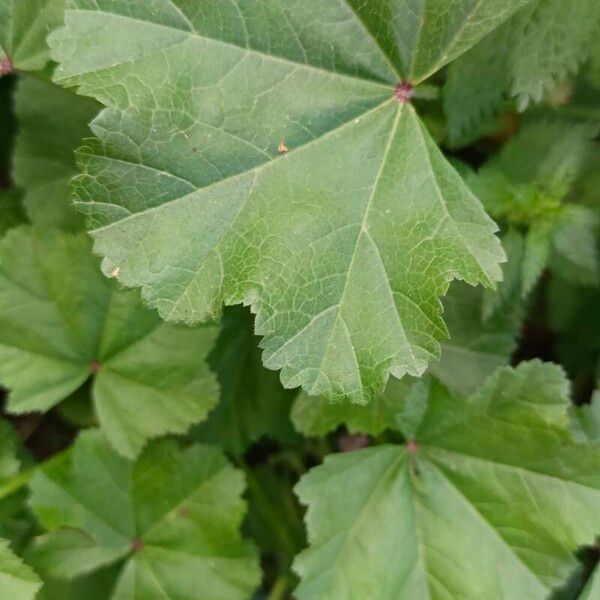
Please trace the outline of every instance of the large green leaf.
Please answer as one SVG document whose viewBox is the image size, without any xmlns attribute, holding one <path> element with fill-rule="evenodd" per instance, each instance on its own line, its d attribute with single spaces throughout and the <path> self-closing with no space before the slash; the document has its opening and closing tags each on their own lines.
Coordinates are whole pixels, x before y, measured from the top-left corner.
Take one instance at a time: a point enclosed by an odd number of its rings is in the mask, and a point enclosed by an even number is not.
<svg viewBox="0 0 600 600">
<path fill-rule="evenodd" d="M 262 367 L 257 340 L 253 334 L 253 320 L 248 310 L 241 307 L 231 307 L 225 311 L 222 321 L 222 330 L 209 360 L 211 367 L 218 376 L 221 392 L 218 405 L 205 422 L 201 424 L 197 433 L 200 440 L 221 445 L 234 454 L 242 454 L 251 443 L 264 436 L 283 441 L 292 441 L 294 434 L 289 415 L 295 393 L 282 387 L 275 373 Z"/>
<path fill-rule="evenodd" d="M 422 422 L 406 446 L 385 445 L 326 458 L 325 463 L 304 477 L 296 489 L 302 501 L 309 506 L 306 518 L 310 545 L 299 557 L 294 566 L 302 578 L 296 597 L 327 599 L 466 598 L 545 599 L 577 563 L 573 554 L 579 545 L 592 543 L 600 527 L 600 449 L 597 444 L 573 442 L 568 427 L 568 383 L 559 367 L 534 361 L 514 369 L 502 368 L 492 375 L 477 393 L 464 401 L 454 397 L 438 384 L 433 383 Z"/>
<path fill-rule="evenodd" d="M 81 576 L 114 563 L 122 562 L 122 569 L 110 598 L 116 600 L 163 598 L 198 598 L 230 600 L 248 597 L 259 581 L 258 561 L 254 547 L 240 538 L 239 529 L 245 510 L 245 504 L 241 497 L 244 486 L 242 473 L 232 468 L 219 450 L 213 447 L 196 445 L 181 450 L 173 440 L 163 440 L 152 444 L 134 464 L 116 454 L 97 431 L 89 431 L 80 435 L 69 457 L 47 464 L 33 479 L 31 504 L 42 524 L 51 532 L 38 539 L 32 553 L 42 570 L 60 578 Z"/>
<path fill-rule="evenodd" d="M 8 409 L 15 413 L 48 409 L 62 400 L 93 375 L 93 400 L 99 420 L 109 439 L 121 453 L 133 457 L 148 438 L 170 432 L 182 432 L 204 417 L 217 401 L 217 386 L 205 360 L 215 340 L 217 329 L 213 326 L 191 328 L 164 323 L 156 314 L 145 307 L 135 292 L 119 290 L 118 285 L 102 276 L 85 234 L 76 235 L 52 231 L 41 233 L 27 226 L 10 231 L 0 243 L 0 382 L 11 390 Z"/>
<path fill-rule="evenodd" d="M 498 264 L 503 257 L 494 226 L 436 146 L 411 105 L 397 100 L 393 92 L 408 59 L 415 64 L 404 73 L 415 81 L 464 50 L 523 3 L 498 1 L 440 2 L 438 7 L 416 7 L 410 2 L 276 1 L 195 3 L 155 0 L 149 12 L 146 1 L 69 1 L 65 28 L 52 35 L 53 57 L 60 63 L 54 79 L 108 105 L 91 126 L 97 137 L 78 154 L 83 173 L 75 183 L 76 202 L 90 217 L 96 252 L 104 256 L 104 270 L 128 286 L 141 286 L 146 300 L 167 320 L 201 321 L 219 313 L 222 304 L 251 303 L 267 367 L 280 370 L 285 387 L 303 386 L 309 393 L 364 402 L 383 389 L 389 373 L 419 375 L 439 352 L 438 340 L 446 336 L 439 300 L 454 277 L 490 286 L 501 276 Z M 415 20 L 422 21 L 421 33 L 403 48 Z"/>
<path fill-rule="evenodd" d="M 0 597 L 9 600 L 33 600 L 36 596 L 37 592 L 41 586 L 41 583 L 34 571 L 12 552 L 6 540 L 0 539 Z"/>
<path fill-rule="evenodd" d="M 20 79 L 15 97 L 15 110 L 19 125 L 14 158 L 14 181 L 25 192 L 24 203 L 31 222 L 46 227 L 63 227 L 69 229 L 82 229 L 82 217 L 69 205 L 68 198 L 69 181 L 76 172 L 74 151 L 81 143 L 83 138 L 90 135 L 88 124 L 99 110 L 99 106 L 91 100 L 80 97 L 45 80 L 42 75 L 33 76 L 23 75 Z"/>
<path fill-rule="evenodd" d="M 32 71 L 42 69 L 49 60 L 49 52 L 46 42 L 47 34 L 63 23 L 64 0 L 0 0 L 0 76 L 11 69 L 16 68 L 20 70 Z"/>
</svg>

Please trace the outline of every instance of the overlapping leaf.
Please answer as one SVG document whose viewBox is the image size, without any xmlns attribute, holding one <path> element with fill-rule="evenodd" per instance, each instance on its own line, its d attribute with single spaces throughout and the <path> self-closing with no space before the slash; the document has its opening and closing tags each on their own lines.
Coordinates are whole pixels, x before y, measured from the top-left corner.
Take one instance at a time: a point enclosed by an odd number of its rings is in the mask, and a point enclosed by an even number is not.
<svg viewBox="0 0 600 600">
<path fill-rule="evenodd" d="M 76 173 L 74 151 L 82 142 L 83 138 L 90 135 L 88 124 L 100 109 L 95 102 L 78 96 L 46 81 L 42 75 L 32 76 L 23 75 L 20 79 L 15 97 L 15 110 L 19 125 L 13 162 L 14 166 L 13 178 L 16 184 L 26 193 L 23 200 L 31 222 L 46 227 L 60 227 L 73 230 L 82 229 L 82 216 L 72 209 L 68 201 L 69 195 L 68 191 L 69 181 Z"/>
<path fill-rule="evenodd" d="M 568 384 L 559 367 L 535 361 L 497 371 L 476 394 L 464 401 L 453 397 L 438 384 L 432 386 L 422 420 L 407 447 L 386 445 L 330 457 L 302 479 L 296 490 L 304 503 L 308 504 L 307 521 L 310 546 L 299 557 L 294 566 L 302 578 L 296 597 L 344 600 L 348 598 L 464 598 L 543 599 L 577 565 L 573 553 L 580 545 L 591 544 L 600 528 L 600 449 L 595 443 L 575 443 L 568 428 Z"/>
<path fill-rule="evenodd" d="M 393 87 L 404 77 L 416 83 L 465 50 L 527 2 L 486 0 L 415 7 L 410 2 L 272 1 L 191 4 L 181 1 L 156 0 L 149 11 L 144 1 L 68 1 L 65 27 L 51 37 L 54 58 L 60 63 L 54 79 L 108 105 L 91 127 L 98 138 L 79 154 L 83 174 L 76 182 L 75 193 L 81 209 L 90 215 L 96 251 L 105 256 L 104 272 L 115 272 L 126 286 L 142 286 L 144 298 L 168 320 L 201 321 L 218 313 L 222 304 L 250 303 L 256 315 L 256 332 L 263 336 L 264 365 L 281 371 L 285 387 L 303 386 L 309 393 L 363 402 L 382 390 L 389 375 L 420 374 L 439 352 L 439 340 L 446 335 L 438 300 L 454 277 L 491 286 L 500 276 L 501 251 L 493 224 L 436 147 L 411 105 L 396 102 Z"/>
<path fill-rule="evenodd" d="M 242 474 L 230 466 L 220 451 L 213 447 L 196 445 L 182 450 L 171 439 L 155 442 L 133 463 L 117 455 L 97 432 L 89 431 L 80 435 L 69 457 L 49 463 L 32 481 L 32 506 L 44 526 L 52 531 L 39 539 L 32 553 L 44 570 L 61 579 L 81 576 L 114 563 L 122 563 L 122 568 L 110 598 L 114 600 L 168 597 L 230 600 L 249 597 L 259 581 L 258 560 L 253 546 L 240 538 L 239 529 L 245 510 L 241 495 L 244 486 Z"/>
<path fill-rule="evenodd" d="M 493 371 L 507 364 L 515 347 L 519 329 L 524 313 L 522 303 L 514 296 L 488 318 L 484 319 L 483 311 L 484 305 L 481 290 L 456 282 L 444 300 L 444 315 L 449 328 L 449 340 L 443 343 L 440 361 L 431 363 L 429 372 L 455 393 L 466 395 L 476 390 Z M 344 423 L 351 433 L 364 433 L 376 435 L 387 429 L 401 431 L 412 418 L 411 409 L 419 395 L 427 392 L 428 383 L 422 383 L 409 376 L 401 380 L 390 379 L 384 392 L 380 393 L 367 405 L 360 405 L 342 401 L 333 403 L 322 397 L 313 398 L 304 393 L 300 393 L 293 406 L 292 419 L 297 430 L 306 435 L 324 435 Z"/>
<path fill-rule="evenodd" d="M 0 538 L 0 597 L 12 600 L 33 600 L 36 596 L 37 592 L 41 586 L 41 582 L 35 572 L 11 551 L 7 541 Z"/>
<path fill-rule="evenodd" d="M 144 307 L 136 292 L 121 291 L 116 283 L 102 276 L 86 235 L 51 232 L 40 233 L 29 227 L 10 230 L 0 244 L 0 382 L 11 390 L 8 407 L 11 412 L 46 410 L 55 405 L 93 376 L 93 401 L 99 420 L 109 439 L 120 452 L 133 457 L 148 438 L 170 432 L 182 432 L 204 417 L 217 401 L 217 386 L 205 360 L 215 340 L 217 329 L 213 326 L 191 328 L 164 323 L 154 312 Z"/>
</svg>

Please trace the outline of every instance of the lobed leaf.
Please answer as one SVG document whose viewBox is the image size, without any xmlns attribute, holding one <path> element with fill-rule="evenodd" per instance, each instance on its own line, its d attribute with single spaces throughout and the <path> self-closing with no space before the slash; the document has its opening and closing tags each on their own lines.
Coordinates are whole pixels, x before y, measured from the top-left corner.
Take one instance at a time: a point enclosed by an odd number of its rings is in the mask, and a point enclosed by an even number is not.
<svg viewBox="0 0 600 600">
<path fill-rule="evenodd" d="M 440 598 L 455 597 L 544 598 L 577 563 L 572 553 L 581 545 L 591 543 L 600 526 L 600 451 L 596 443 L 574 443 L 567 425 L 568 383 L 559 367 L 535 361 L 495 372 L 477 393 L 465 400 L 455 398 L 437 383 L 432 386 L 424 416 L 414 438 L 405 446 L 386 445 L 328 457 L 324 464 L 303 477 L 296 490 L 302 502 L 309 506 L 306 518 L 310 546 L 296 559 L 295 568 L 302 579 L 295 595 L 302 598 Z"/>
<path fill-rule="evenodd" d="M 36 563 L 53 576 L 72 578 L 118 563 L 122 566 L 110 598 L 114 600 L 161 597 L 204 598 L 229 600 L 248 597 L 259 581 L 259 569 L 254 547 L 241 539 L 239 529 L 246 508 L 241 498 L 244 485 L 241 473 L 233 469 L 219 450 L 214 447 L 195 445 L 183 450 L 170 440 L 162 440 L 149 446 L 135 463 L 116 454 L 97 431 L 89 431 L 80 435 L 69 457 L 49 464 L 36 474 L 31 484 L 32 492 L 31 505 L 41 522 L 50 532 L 39 538 L 32 552 Z"/>
<path fill-rule="evenodd" d="M 382 390 L 389 376 L 420 375 L 439 353 L 439 340 L 446 336 L 439 300 L 453 278 L 491 286 L 499 278 L 502 255 L 493 224 L 438 149 L 412 107 L 394 99 L 400 59 L 390 54 L 390 38 L 380 27 L 377 9 L 364 13 L 367 4 L 336 1 L 223 3 L 194 6 L 184 2 L 155 1 L 151 13 L 138 2 L 92 2 L 69 1 L 65 28 L 52 35 L 53 57 L 60 63 L 54 78 L 108 105 L 91 126 L 97 138 L 79 152 L 82 174 L 74 183 L 76 202 L 90 217 L 96 252 L 104 256 L 104 273 L 116 272 L 124 285 L 142 287 L 143 297 L 166 319 L 194 323 L 215 317 L 223 304 L 248 303 L 256 314 L 255 331 L 262 336 L 265 366 L 280 370 L 285 387 L 303 386 L 307 393 L 364 403 Z M 472 43 L 523 3 L 490 1 L 449 6 L 444 18 L 427 8 L 420 40 L 409 52 L 417 58 L 412 76 L 417 79 Z M 393 28 L 414 8 L 405 2 L 393 5 Z M 371 1 L 370 8 L 386 5 L 389 14 L 393 4 Z"/>
<path fill-rule="evenodd" d="M 147 439 L 170 432 L 184 432 L 194 423 L 204 418 L 217 401 L 217 386 L 205 360 L 216 338 L 216 327 L 210 326 L 191 328 L 166 324 L 153 312 L 144 307 L 136 293 L 120 290 L 117 285 L 102 276 L 86 235 L 53 231 L 41 232 L 29 227 L 21 227 L 10 231 L 0 243 L 0 380 L 10 391 L 8 410 L 14 413 L 48 410 L 78 388 L 89 378 L 93 378 L 92 396 L 98 418 L 111 443 L 123 454 L 132 457 L 140 451 Z"/>
<path fill-rule="evenodd" d="M 49 50 L 45 39 L 51 31 L 63 23 L 65 0 L 0 0 L 0 76 L 8 73 L 14 68 L 25 71 L 36 71 L 44 68 L 49 60 Z"/>
</svg>

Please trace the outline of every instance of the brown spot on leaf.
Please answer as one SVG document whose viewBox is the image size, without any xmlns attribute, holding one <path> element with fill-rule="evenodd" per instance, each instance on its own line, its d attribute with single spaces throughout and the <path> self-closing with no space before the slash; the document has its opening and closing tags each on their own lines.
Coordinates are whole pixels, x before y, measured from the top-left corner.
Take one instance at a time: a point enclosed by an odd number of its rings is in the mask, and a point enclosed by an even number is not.
<svg viewBox="0 0 600 600">
<path fill-rule="evenodd" d="M 286 145 L 283 140 L 279 143 L 278 147 L 278 151 L 280 154 L 284 154 L 288 152 L 289 152 L 289 148 Z"/>
<path fill-rule="evenodd" d="M 144 543 L 141 539 L 136 537 L 132 540 L 131 544 L 131 548 L 134 553 L 138 553 L 142 551 L 144 547 Z"/>
</svg>

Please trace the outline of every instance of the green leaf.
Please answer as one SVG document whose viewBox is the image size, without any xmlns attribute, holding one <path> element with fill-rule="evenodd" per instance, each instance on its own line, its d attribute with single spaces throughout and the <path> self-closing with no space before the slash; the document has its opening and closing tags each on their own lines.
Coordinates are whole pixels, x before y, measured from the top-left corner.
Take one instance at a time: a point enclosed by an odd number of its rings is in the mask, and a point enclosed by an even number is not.
<svg viewBox="0 0 600 600">
<path fill-rule="evenodd" d="M 429 372 L 455 393 L 465 395 L 474 392 L 494 370 L 509 363 L 510 356 L 515 349 L 518 333 L 524 314 L 523 305 L 515 295 L 503 303 L 503 309 L 495 311 L 487 320 L 483 317 L 484 300 L 481 290 L 456 281 L 444 299 L 444 315 L 448 324 L 450 340 L 442 344 L 442 353 L 439 361 L 430 363 Z M 330 402 L 324 397 L 310 397 L 305 393 L 300 394 L 293 405 L 292 419 L 297 430 L 305 435 L 324 435 L 344 423 L 351 433 L 363 433 L 377 435 L 387 429 L 405 432 L 412 400 L 423 392 L 422 383 L 412 378 L 405 378 L 400 381 L 393 378 L 388 381 L 385 391 L 376 395 L 368 405 L 353 404 L 347 401 Z"/>
<path fill-rule="evenodd" d="M 596 598 L 600 598 L 600 567 L 596 567 L 588 581 L 578 600 L 595 600 Z"/>
<path fill-rule="evenodd" d="M 102 570 L 97 571 L 90 575 L 70 580 L 63 580 L 51 578 L 42 572 L 44 584 L 36 600 L 83 600 L 105 600 L 109 598 L 119 572 L 119 566 L 112 566 Z"/>
<path fill-rule="evenodd" d="M 33 520 L 26 507 L 26 486 L 30 472 L 24 469 L 31 460 L 22 447 L 21 442 L 15 430 L 7 421 L 0 419 L 0 537 L 8 540 L 15 552 L 20 553 L 22 549 L 29 540 L 33 532 L 34 526 Z"/>
<path fill-rule="evenodd" d="M 524 298 L 530 293 L 541 276 L 549 261 L 552 247 L 552 243 L 553 223 L 549 218 L 548 220 L 542 220 L 532 225 L 526 235 L 523 254 L 521 294 Z"/>
<path fill-rule="evenodd" d="M 312 397 L 302 391 L 294 402 L 292 413 L 292 420 L 296 429 L 303 434 L 309 436 L 322 436 L 343 424 L 347 427 L 350 433 L 363 433 L 376 435 L 387 429 L 398 429 L 401 415 L 406 406 L 406 400 L 415 384 L 415 379 L 407 377 L 400 381 L 394 378 L 390 379 L 384 391 L 376 395 L 368 405 L 352 403 L 344 400 L 333 402 L 322 396 Z"/>
<path fill-rule="evenodd" d="M 90 216 L 96 252 L 104 256 L 104 273 L 116 272 L 125 286 L 141 286 L 146 300 L 167 320 L 200 321 L 216 316 L 224 304 L 249 303 L 256 314 L 255 331 L 263 337 L 264 365 L 279 370 L 285 387 L 303 386 L 308 393 L 364 403 L 383 389 L 389 376 L 420 375 L 439 353 L 439 342 L 446 334 L 438 299 L 454 277 L 490 286 L 501 276 L 498 264 L 503 258 L 493 223 L 440 152 L 410 104 L 397 103 L 393 93 L 397 78 L 389 59 L 348 4 L 340 1 L 221 3 L 195 11 L 185 3 L 157 1 L 152 14 L 139 2 L 90 2 L 70 1 L 65 28 L 51 36 L 55 59 L 60 63 L 54 78 L 110 106 L 91 125 L 97 137 L 78 154 L 83 173 L 75 183 L 76 202 Z M 510 12 L 489 0 L 449 9 L 448 28 L 428 10 L 422 40 L 449 40 L 440 53 L 452 55 Z M 400 3 L 392 14 L 406 15 L 411 5 Z M 436 46 L 427 68 L 440 63 Z"/>
<path fill-rule="evenodd" d="M 173 440 L 164 440 L 151 444 L 135 463 L 118 456 L 97 431 L 89 431 L 80 435 L 69 457 L 46 465 L 33 479 L 31 504 L 41 522 L 51 532 L 39 538 L 32 553 L 45 572 L 63 577 L 73 577 L 122 561 L 122 567 L 110 599 L 115 600 L 168 597 L 187 598 L 197 597 L 228 600 L 247 597 L 258 584 L 260 578 L 255 548 L 240 537 L 239 528 L 245 512 L 245 503 L 240 499 L 244 486 L 242 474 L 231 467 L 220 451 L 213 447 L 196 445 L 181 450 Z"/>
<path fill-rule="evenodd" d="M 99 421 L 112 444 L 124 455 L 134 456 L 149 438 L 169 432 L 184 432 L 194 423 L 204 418 L 217 401 L 217 386 L 205 360 L 213 345 L 216 335 L 215 326 L 190 328 L 164 323 L 156 314 L 145 307 L 136 293 L 120 290 L 118 285 L 102 276 L 85 234 L 76 235 L 54 231 L 42 232 L 27 227 L 11 230 L 0 243 L 0 381 L 11 390 L 8 406 L 13 413 L 47 410 L 68 396 L 90 377 L 94 378 L 92 397 Z"/>
<path fill-rule="evenodd" d="M 580 441 L 600 442 L 600 391 L 596 390 L 593 395 L 590 404 L 574 407 L 572 411 L 573 427 Z"/>
<path fill-rule="evenodd" d="M 8 542 L 0 538 L 0 597 L 12 600 L 33 600 L 36 596 L 37 592 L 41 586 L 41 582 L 35 572 L 11 551 Z"/>
<path fill-rule="evenodd" d="M 48 34 L 63 23 L 64 5 L 64 0 L 0 0 L 0 62 L 7 57 L 10 61 L 10 67 L 26 71 L 33 71 L 43 69 L 49 59 L 49 51 L 46 40 Z M 0 76 L 4 73 L 0 66 Z"/>
<path fill-rule="evenodd" d="M 557 219 L 552 238 L 554 252 L 552 266 L 561 277 L 583 285 L 599 286 L 600 282 L 600 261 L 597 244 L 599 219 L 597 214 L 590 209 L 579 206 L 567 206 Z"/>
<path fill-rule="evenodd" d="M 554 275 L 549 282 L 547 298 L 548 312 L 548 321 L 557 341 L 556 348 L 557 355 L 562 363 L 573 373 L 586 372 L 592 374 L 597 367 L 598 358 L 600 354 L 600 295 L 597 288 L 582 287 L 573 284 L 572 280 L 565 280 Z"/>
<path fill-rule="evenodd" d="M 25 216 L 21 202 L 21 192 L 15 189 L 9 189 L 7 190 L 0 188 L 0 236 L 4 235 L 6 231 L 25 222 Z"/>
<path fill-rule="evenodd" d="M 535 361 L 496 371 L 476 394 L 465 400 L 454 398 L 439 383 L 432 386 L 425 415 L 413 439 L 405 447 L 388 445 L 327 457 L 325 463 L 306 474 L 296 488 L 301 501 L 309 506 L 306 518 L 310 546 L 296 559 L 295 568 L 301 577 L 296 598 L 374 598 L 462 598 L 544 599 L 578 563 L 572 553 L 582 544 L 590 544 L 600 527 L 600 449 L 597 445 L 573 443 L 568 426 L 568 383 L 559 367 Z"/>
<path fill-rule="evenodd" d="M 278 569 L 288 572 L 294 558 L 306 545 L 306 537 L 299 504 L 293 493 L 290 475 L 270 466 L 261 465 L 245 470 L 248 486 L 247 495 L 249 504 L 246 528 L 263 551 L 276 558 Z"/>
<path fill-rule="evenodd" d="M 599 131 L 596 123 L 576 123 L 565 120 L 529 120 L 506 145 L 476 173 L 467 175 L 468 183 L 494 218 L 501 219 L 513 227 L 528 228 L 524 240 L 520 239 L 521 234 L 511 229 L 503 236 L 505 250 L 509 256 L 499 294 L 493 296 L 498 303 L 505 296 L 511 296 L 520 285 L 523 298 L 531 291 L 545 268 L 549 266 L 563 277 L 587 285 L 596 285 L 600 280 L 600 262 L 598 256 L 596 239 L 598 218 L 591 209 L 566 203 L 569 191 L 595 150 L 592 139 Z"/>
<path fill-rule="evenodd" d="M 450 339 L 442 344 L 442 351 L 440 361 L 431 363 L 429 371 L 454 393 L 464 395 L 474 392 L 497 368 L 508 364 L 516 346 L 520 328 L 525 315 L 523 304 L 516 293 L 506 294 L 503 281 L 498 290 L 489 294 L 458 282 L 453 284 L 448 295 L 444 298 L 444 313 L 450 334 Z M 504 265 L 505 281 L 510 280 L 513 260 L 512 249 L 506 248 L 509 262 Z M 497 298 L 501 309 L 486 312 L 490 305 L 494 306 Z"/>
<path fill-rule="evenodd" d="M 60 227 L 72 230 L 82 229 L 82 218 L 69 204 L 69 181 L 76 173 L 74 151 L 89 134 L 88 124 L 100 108 L 95 102 L 75 95 L 43 79 L 41 75 L 20 77 L 15 97 L 15 109 L 19 124 L 19 130 L 16 140 L 13 175 L 16 183 L 25 192 L 24 203 L 31 222 L 44 227 Z"/>
<path fill-rule="evenodd" d="M 208 362 L 219 379 L 221 393 L 218 405 L 208 418 L 198 429 L 198 440 L 219 444 L 234 454 L 243 454 L 250 444 L 265 436 L 287 442 L 295 438 L 289 415 L 295 393 L 282 387 L 276 374 L 263 368 L 256 339 L 253 334 L 253 321 L 248 310 L 241 307 L 232 307 L 224 312 L 221 333 Z"/>
<path fill-rule="evenodd" d="M 425 79 L 466 51 L 485 35 L 506 20 L 519 8 L 527 4 L 531 0 L 471 0 L 458 4 L 452 0 L 440 0 L 434 4 L 405 0 L 398 2 L 391 0 L 345 0 L 353 9 L 403 78 L 410 81 L 419 82 Z M 323 2 L 314 2 L 318 6 Z"/>
<path fill-rule="evenodd" d="M 581 0 L 575 3 L 558 0 L 536 0 L 518 12 L 509 20 L 450 65 L 447 84 L 444 91 L 444 105 L 449 118 L 450 137 L 456 142 L 481 125 L 482 120 L 501 106 L 506 95 L 517 97 L 521 108 L 525 107 L 530 100 L 540 101 L 544 93 L 548 92 L 577 70 L 590 54 L 600 21 L 600 6 L 596 0 Z"/>
</svg>

